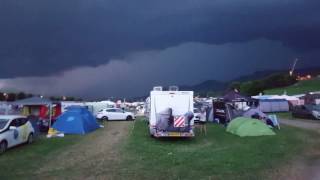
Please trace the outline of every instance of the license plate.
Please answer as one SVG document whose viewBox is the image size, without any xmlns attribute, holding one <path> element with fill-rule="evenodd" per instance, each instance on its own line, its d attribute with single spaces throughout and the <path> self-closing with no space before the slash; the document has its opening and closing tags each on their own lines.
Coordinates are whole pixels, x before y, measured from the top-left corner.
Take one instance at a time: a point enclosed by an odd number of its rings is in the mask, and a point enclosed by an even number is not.
<svg viewBox="0 0 320 180">
<path fill-rule="evenodd" d="M 179 136 L 180 136 L 182 135 L 178 132 L 171 132 L 167 135 L 172 136 L 176 136 L 174 137 Z"/>
</svg>

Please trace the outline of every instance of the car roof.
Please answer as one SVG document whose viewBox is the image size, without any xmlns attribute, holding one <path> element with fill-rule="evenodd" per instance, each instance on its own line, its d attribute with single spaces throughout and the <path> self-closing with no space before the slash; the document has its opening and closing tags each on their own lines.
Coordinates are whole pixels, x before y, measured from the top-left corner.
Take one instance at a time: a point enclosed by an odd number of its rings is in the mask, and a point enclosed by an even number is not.
<svg viewBox="0 0 320 180">
<path fill-rule="evenodd" d="M 9 119 L 10 120 L 18 118 L 26 118 L 26 116 L 18 115 L 0 115 L 0 119 Z"/>
</svg>

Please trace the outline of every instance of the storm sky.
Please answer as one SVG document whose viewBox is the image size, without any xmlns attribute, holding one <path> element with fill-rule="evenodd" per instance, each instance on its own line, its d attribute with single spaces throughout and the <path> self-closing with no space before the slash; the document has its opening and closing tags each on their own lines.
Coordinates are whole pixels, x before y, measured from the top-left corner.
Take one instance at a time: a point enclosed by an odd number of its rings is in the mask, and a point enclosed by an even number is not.
<svg viewBox="0 0 320 180">
<path fill-rule="evenodd" d="M 145 95 L 155 85 L 192 85 L 208 79 L 225 81 L 260 70 L 279 69 L 288 69 L 295 58 L 299 58 L 298 67 L 309 67 L 320 66 L 320 0 L 314 0 L 160 0 L 115 0 L 0 0 L 0 90 L 12 90 L 49 95 L 69 95 L 87 98 L 99 98 L 103 99 L 112 96 L 120 96 L 131 97 Z"/>
</svg>

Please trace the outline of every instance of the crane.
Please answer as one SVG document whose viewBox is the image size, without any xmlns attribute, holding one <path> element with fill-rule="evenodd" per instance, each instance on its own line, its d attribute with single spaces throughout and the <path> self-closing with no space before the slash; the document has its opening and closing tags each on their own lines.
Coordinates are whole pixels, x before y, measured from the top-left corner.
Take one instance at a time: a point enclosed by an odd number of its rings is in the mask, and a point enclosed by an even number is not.
<svg viewBox="0 0 320 180">
<path fill-rule="evenodd" d="M 297 63 L 299 59 L 297 58 L 295 59 L 290 71 L 289 70 L 289 75 L 292 76 L 295 69 Z"/>
</svg>

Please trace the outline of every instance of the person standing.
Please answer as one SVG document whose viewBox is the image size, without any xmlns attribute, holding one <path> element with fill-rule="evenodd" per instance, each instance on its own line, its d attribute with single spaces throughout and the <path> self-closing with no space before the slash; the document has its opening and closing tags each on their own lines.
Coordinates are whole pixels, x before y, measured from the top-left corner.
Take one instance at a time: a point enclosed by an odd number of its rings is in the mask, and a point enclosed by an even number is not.
<svg viewBox="0 0 320 180">
<path fill-rule="evenodd" d="M 199 118 L 200 131 L 201 133 L 204 132 L 206 136 L 207 132 L 206 127 L 206 111 L 204 107 L 203 106 L 200 110 L 200 120 Z"/>
</svg>

